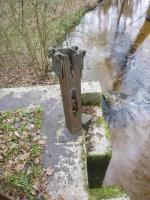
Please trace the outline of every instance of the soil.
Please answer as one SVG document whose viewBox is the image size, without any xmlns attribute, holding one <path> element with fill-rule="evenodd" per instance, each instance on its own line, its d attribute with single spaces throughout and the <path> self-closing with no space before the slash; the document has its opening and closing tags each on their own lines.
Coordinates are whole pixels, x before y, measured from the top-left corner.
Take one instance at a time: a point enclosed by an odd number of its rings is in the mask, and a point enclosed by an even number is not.
<svg viewBox="0 0 150 200">
<path fill-rule="evenodd" d="M 24 86 L 24 87 L 28 86 L 45 85 L 49 85 L 56 84 L 58 83 L 58 79 L 53 73 L 49 73 L 48 75 L 39 74 L 37 75 L 34 71 L 33 69 L 27 67 L 15 68 L 8 68 L 4 67 L 6 68 L 0 68 L 0 88 L 4 88 L 17 87 Z"/>
</svg>

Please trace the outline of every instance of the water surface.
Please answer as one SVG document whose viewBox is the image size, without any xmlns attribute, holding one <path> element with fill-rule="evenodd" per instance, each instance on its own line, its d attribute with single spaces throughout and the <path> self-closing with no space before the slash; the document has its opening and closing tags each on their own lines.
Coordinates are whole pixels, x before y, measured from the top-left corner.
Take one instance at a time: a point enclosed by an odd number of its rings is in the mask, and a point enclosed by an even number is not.
<svg viewBox="0 0 150 200">
<path fill-rule="evenodd" d="M 149 0 L 105 0 L 95 9 L 85 14 L 80 23 L 67 37 L 64 45 L 70 46 L 71 45 L 77 45 L 81 49 L 85 49 L 87 52 L 85 59 L 83 74 L 83 81 L 100 81 L 101 86 L 103 91 L 118 90 L 119 87 L 123 69 L 126 64 L 128 56 L 135 51 L 150 33 L 150 22 L 146 21 L 147 12 L 150 2 Z"/>
</svg>

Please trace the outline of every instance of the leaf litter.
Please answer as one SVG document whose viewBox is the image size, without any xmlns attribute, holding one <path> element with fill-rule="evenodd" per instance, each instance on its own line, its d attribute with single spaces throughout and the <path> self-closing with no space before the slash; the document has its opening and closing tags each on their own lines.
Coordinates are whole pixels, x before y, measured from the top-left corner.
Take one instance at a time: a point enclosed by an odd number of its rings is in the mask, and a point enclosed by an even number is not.
<svg viewBox="0 0 150 200">
<path fill-rule="evenodd" d="M 42 163 L 42 159 L 43 151 L 46 141 L 47 137 L 42 133 L 42 121 L 43 123 L 42 114 L 42 109 L 38 107 L 38 108 L 14 110 L 12 111 L 0 112 L 0 192 L 12 197 L 16 200 L 50 200 L 51 198 L 48 193 L 47 189 L 48 179 L 53 173 L 51 166 L 46 169 L 43 168 Z"/>
</svg>

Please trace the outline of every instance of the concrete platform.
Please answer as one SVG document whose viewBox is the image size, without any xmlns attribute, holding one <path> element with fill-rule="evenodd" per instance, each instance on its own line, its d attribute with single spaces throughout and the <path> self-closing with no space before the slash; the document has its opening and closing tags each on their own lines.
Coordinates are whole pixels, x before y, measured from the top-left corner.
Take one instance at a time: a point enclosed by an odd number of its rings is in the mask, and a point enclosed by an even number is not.
<svg viewBox="0 0 150 200">
<path fill-rule="evenodd" d="M 32 87 L 26 88 L 20 88 L 0 89 L 0 111 L 5 110 L 40 105 L 44 108 L 44 117 L 43 132 L 48 136 L 46 147 L 45 149 L 43 162 L 45 167 L 51 166 L 53 170 L 53 174 L 49 179 L 48 190 L 52 197 L 52 199 L 63 198 L 66 200 L 88 200 L 88 194 L 87 190 L 88 186 L 86 165 L 85 154 L 85 150 L 84 135 L 70 135 L 65 127 L 65 123 L 63 109 L 62 105 L 59 85 L 55 85 L 53 86 Z M 91 96 L 91 91 L 96 93 L 100 95 L 101 91 L 99 83 L 82 83 L 82 92 L 85 94 L 90 94 Z"/>
</svg>

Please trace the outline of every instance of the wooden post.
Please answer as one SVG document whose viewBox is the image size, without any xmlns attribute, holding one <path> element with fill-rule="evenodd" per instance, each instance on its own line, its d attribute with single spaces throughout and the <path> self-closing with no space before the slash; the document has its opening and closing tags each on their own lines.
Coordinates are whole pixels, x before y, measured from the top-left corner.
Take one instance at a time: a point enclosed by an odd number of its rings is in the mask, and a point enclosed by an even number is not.
<svg viewBox="0 0 150 200">
<path fill-rule="evenodd" d="M 78 50 L 78 47 L 73 47 L 71 48 L 54 49 L 52 47 L 49 51 L 49 55 L 52 59 L 53 71 L 56 71 L 55 72 L 59 78 L 60 85 L 63 104 L 65 117 L 66 121 L 66 125 L 70 132 L 71 133 L 78 133 L 80 132 L 82 127 L 81 116 L 81 78 L 83 66 L 83 59 L 85 55 L 85 51 L 82 51 Z"/>
</svg>

